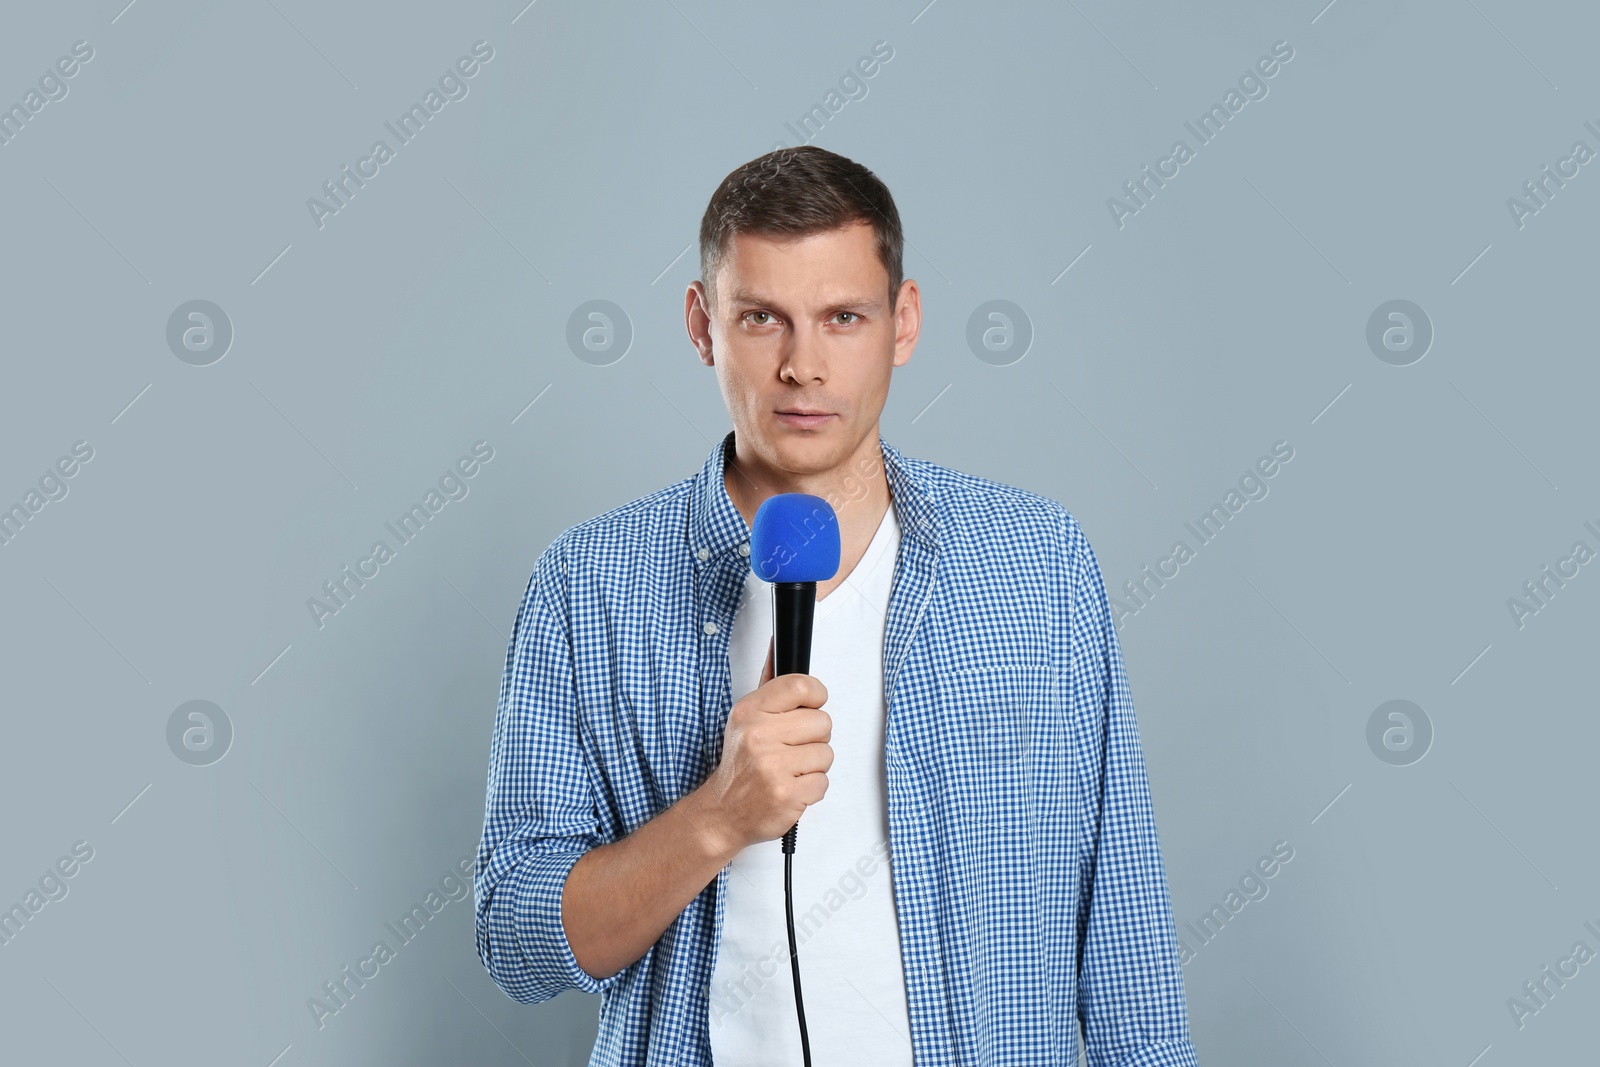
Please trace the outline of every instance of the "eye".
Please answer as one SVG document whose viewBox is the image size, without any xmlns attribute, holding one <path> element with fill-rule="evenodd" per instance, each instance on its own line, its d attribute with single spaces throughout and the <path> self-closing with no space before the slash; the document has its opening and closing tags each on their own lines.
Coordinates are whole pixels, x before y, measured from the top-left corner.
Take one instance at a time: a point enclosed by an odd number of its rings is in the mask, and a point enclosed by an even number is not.
<svg viewBox="0 0 1600 1067">
<path fill-rule="evenodd" d="M 852 322 L 860 318 L 860 317 L 857 313 L 845 311 L 841 311 L 836 315 L 847 315 L 852 317 Z M 851 323 L 843 323 L 843 325 L 848 325 Z"/>
<path fill-rule="evenodd" d="M 770 313 L 763 311 L 754 311 L 747 313 L 747 318 L 750 316 L 765 316 L 769 319 L 771 317 Z M 755 322 L 754 325 L 766 325 L 766 322 Z"/>
</svg>

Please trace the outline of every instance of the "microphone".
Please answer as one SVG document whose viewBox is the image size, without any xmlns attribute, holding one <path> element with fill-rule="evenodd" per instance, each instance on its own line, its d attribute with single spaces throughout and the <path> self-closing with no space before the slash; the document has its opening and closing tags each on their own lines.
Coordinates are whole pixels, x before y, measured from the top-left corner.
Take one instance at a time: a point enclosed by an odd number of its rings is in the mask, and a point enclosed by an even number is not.
<svg viewBox="0 0 1600 1067">
<path fill-rule="evenodd" d="M 790 673 L 808 673 L 817 582 L 831 579 L 839 569 L 841 553 L 839 527 L 834 510 L 822 497 L 801 493 L 772 495 L 757 508 L 751 527 L 751 567 L 758 577 L 773 584 L 774 676 Z"/>
<path fill-rule="evenodd" d="M 817 582 L 829 580 L 838 572 L 841 553 L 839 527 L 834 509 L 822 498 L 810 494 L 788 493 L 771 496 L 758 507 L 751 525 L 751 567 L 758 577 L 772 584 L 774 677 L 789 673 L 809 673 Z M 791 966 L 804 1064 L 810 1067 L 809 1042 L 804 1013 L 795 934 L 791 869 L 799 821 L 783 835 L 785 906 Z"/>
</svg>

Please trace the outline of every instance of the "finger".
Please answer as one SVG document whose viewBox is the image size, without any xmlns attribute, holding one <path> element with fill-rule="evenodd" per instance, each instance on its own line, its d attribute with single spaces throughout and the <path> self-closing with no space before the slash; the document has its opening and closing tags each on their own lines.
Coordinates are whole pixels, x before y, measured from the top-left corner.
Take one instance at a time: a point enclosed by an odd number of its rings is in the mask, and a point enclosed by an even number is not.
<svg viewBox="0 0 1600 1067">
<path fill-rule="evenodd" d="M 758 685 L 763 685 L 774 677 L 774 639 L 769 640 L 769 646 L 766 659 Z"/>
<path fill-rule="evenodd" d="M 831 716 L 819 709 L 800 707 L 781 714 L 772 735 L 783 744 L 791 746 L 804 746 L 820 742 L 831 742 Z"/>
<path fill-rule="evenodd" d="M 790 766 L 795 776 L 817 772 L 825 773 L 830 770 L 835 759 L 835 752 L 832 746 L 824 742 L 813 742 L 801 745 L 796 745 L 791 755 L 794 761 Z"/>
</svg>

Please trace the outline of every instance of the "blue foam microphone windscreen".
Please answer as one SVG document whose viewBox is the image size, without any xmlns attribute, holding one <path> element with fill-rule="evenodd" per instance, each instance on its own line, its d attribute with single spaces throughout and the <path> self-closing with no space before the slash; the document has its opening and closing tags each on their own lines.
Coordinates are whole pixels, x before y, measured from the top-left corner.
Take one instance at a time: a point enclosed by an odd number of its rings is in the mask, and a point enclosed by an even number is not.
<svg viewBox="0 0 1600 1067">
<path fill-rule="evenodd" d="M 751 525 L 751 568 L 758 577 L 767 582 L 822 582 L 834 577 L 840 565 L 841 551 L 838 519 L 833 509 L 822 497 L 801 493 L 785 493 L 769 497 L 758 508 Z"/>
</svg>

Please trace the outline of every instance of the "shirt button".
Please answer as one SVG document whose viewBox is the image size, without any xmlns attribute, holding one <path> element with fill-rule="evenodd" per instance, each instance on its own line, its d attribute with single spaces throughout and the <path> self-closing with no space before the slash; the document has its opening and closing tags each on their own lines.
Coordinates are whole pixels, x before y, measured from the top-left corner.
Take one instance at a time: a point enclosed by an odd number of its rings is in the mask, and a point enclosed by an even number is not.
<svg viewBox="0 0 1600 1067">
<path fill-rule="evenodd" d="M 718 627 L 716 623 L 712 621 L 707 621 L 703 623 L 703 632 L 708 635 L 715 635 L 718 631 Z"/>
<path fill-rule="evenodd" d="M 697 558 L 702 561 L 705 561 L 709 559 L 710 553 L 709 548 L 701 547 L 697 553 Z"/>
<path fill-rule="evenodd" d="M 750 547 L 748 543 L 741 543 L 738 548 L 739 555 L 743 557 L 748 557 L 750 553 Z"/>
</svg>

